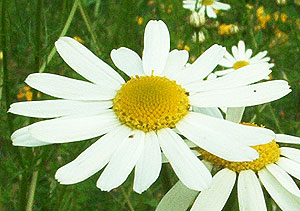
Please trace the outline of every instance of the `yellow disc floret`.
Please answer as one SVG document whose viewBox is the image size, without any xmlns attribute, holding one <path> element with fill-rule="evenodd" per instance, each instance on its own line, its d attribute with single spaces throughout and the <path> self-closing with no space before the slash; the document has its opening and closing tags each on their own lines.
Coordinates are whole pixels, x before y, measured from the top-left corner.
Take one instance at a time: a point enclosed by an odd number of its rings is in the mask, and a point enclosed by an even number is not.
<svg viewBox="0 0 300 211">
<path fill-rule="evenodd" d="M 198 149 L 201 154 L 204 160 L 208 161 L 219 167 L 223 168 L 227 168 L 231 170 L 236 172 L 240 172 L 244 170 L 248 170 L 250 169 L 256 172 L 260 170 L 269 164 L 274 163 L 279 159 L 280 155 L 280 151 L 279 146 L 276 142 L 274 139 L 273 141 L 266 144 L 259 145 L 253 146 L 251 147 L 254 149 L 259 153 L 259 158 L 253 161 L 241 162 L 233 162 L 225 160 L 214 155 L 202 149 Z M 241 123 L 245 125 L 258 127 L 256 124 L 250 123 Z"/>
<path fill-rule="evenodd" d="M 145 132 L 156 131 L 163 128 L 174 128 L 176 123 L 184 117 L 188 112 L 190 106 L 188 96 L 184 88 L 172 81 L 164 77 L 156 76 L 140 76 L 133 77 L 126 83 L 122 85 L 121 89 L 117 92 L 116 96 L 113 100 L 113 109 L 120 121 L 131 128 L 141 130 Z"/>
<path fill-rule="evenodd" d="M 202 0 L 201 4 L 205 6 L 208 6 L 213 4 L 214 2 L 214 0 Z"/>
<path fill-rule="evenodd" d="M 236 70 L 245 66 L 249 65 L 250 63 L 246 61 L 240 60 L 242 61 L 237 61 L 233 66 L 234 69 Z"/>
</svg>

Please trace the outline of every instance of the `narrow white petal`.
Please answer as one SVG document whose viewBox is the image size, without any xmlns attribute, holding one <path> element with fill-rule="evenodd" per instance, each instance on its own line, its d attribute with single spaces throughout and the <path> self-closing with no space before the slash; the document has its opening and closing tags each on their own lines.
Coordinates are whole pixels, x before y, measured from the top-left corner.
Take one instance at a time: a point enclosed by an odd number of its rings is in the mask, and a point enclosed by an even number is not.
<svg viewBox="0 0 300 211">
<path fill-rule="evenodd" d="M 253 137 L 245 137 L 250 134 L 256 137 L 260 140 L 263 138 L 267 138 L 269 141 L 272 140 L 272 135 L 268 134 L 262 134 L 266 132 L 264 131 L 260 135 L 260 131 L 251 130 L 255 127 L 250 128 L 240 127 L 244 125 L 234 123 L 224 120 L 207 116 L 199 113 L 191 112 L 184 119 L 177 123 L 176 128 L 187 138 L 203 149 L 217 156 L 227 160 L 234 161 L 251 161 L 258 158 L 258 154 L 257 151 L 248 146 L 247 139 L 251 139 Z M 262 140 L 263 143 L 267 140 Z"/>
<path fill-rule="evenodd" d="M 265 51 L 258 53 L 258 54 L 250 59 L 250 63 L 254 63 L 257 62 L 267 55 L 267 51 Z"/>
<path fill-rule="evenodd" d="M 189 97 L 191 105 L 201 107 L 236 107 L 251 106 L 265 103 L 277 100 L 291 92 L 287 82 L 282 80 L 275 80 L 252 85 L 233 88 L 229 89 L 209 91 L 206 92 L 202 92 L 192 95 Z"/>
<path fill-rule="evenodd" d="M 113 69 L 111 67 L 96 56 L 84 46 L 75 40 L 71 38 L 67 37 L 62 37 L 57 41 L 56 40 L 55 45 L 59 54 L 69 66 L 81 75 L 87 79 L 97 84 L 117 89 L 121 86 L 119 85 L 125 82 L 120 75 Z"/>
<path fill-rule="evenodd" d="M 115 150 L 119 147 L 124 140 L 130 135 L 131 131 L 128 127 L 119 126 L 102 137 L 80 154 L 76 159 L 64 166 L 58 169 L 56 173 L 55 178 L 62 184 L 72 184 L 80 182 L 86 179 L 94 174 L 101 169 L 107 164 Z"/>
<path fill-rule="evenodd" d="M 169 54 L 170 46 L 170 38 L 168 29 L 166 25 L 163 21 L 156 21 L 152 20 L 147 23 L 145 30 L 144 41 L 144 46 L 143 59 L 142 57 L 144 71 L 146 75 L 151 75 L 153 70 L 154 71 L 154 75 L 160 75 L 163 71 Z"/>
<path fill-rule="evenodd" d="M 233 66 L 233 63 L 229 60 L 225 58 L 224 58 L 220 61 L 219 65 L 224 66 L 222 67 L 227 67 L 228 68 Z"/>
<path fill-rule="evenodd" d="M 118 148 L 113 154 L 107 166 L 101 175 L 97 182 L 97 187 L 104 191 L 109 191 L 119 186 L 124 182 L 131 172 L 136 164 L 143 150 L 144 144 L 145 133 L 141 131 L 134 131 L 134 134 L 132 138 L 128 138 L 124 140 Z"/>
<path fill-rule="evenodd" d="M 179 180 L 165 195 L 159 203 L 155 211 L 167 211 L 165 210 L 180 211 L 187 210 L 191 204 L 198 194 L 199 192 L 188 188 Z"/>
<path fill-rule="evenodd" d="M 254 210 L 261 211 L 267 211 L 267 207 L 266 206 L 263 192 L 261 186 L 257 177 L 253 171 L 251 170 L 245 170 L 247 171 L 242 171 L 239 173 L 238 180 L 238 188 L 237 186 L 238 194 L 238 199 L 240 211 Z"/>
<path fill-rule="evenodd" d="M 15 103 L 10 106 L 9 112 L 20 115 L 39 118 L 50 118 L 63 116 L 75 114 L 97 114 L 102 113 L 108 110 L 108 108 L 112 107 L 112 101 L 92 102 L 83 101 L 61 100 L 46 100 L 44 101 L 32 101 Z"/>
<path fill-rule="evenodd" d="M 295 195 L 296 196 L 300 197 L 300 191 L 296 184 L 290 176 L 281 168 L 275 164 L 270 164 L 266 166 L 267 170 L 272 174 L 283 187 L 291 193 Z"/>
<path fill-rule="evenodd" d="M 88 139 L 96 137 L 104 134 L 108 132 L 120 124 L 119 120 L 117 120 L 114 113 L 112 111 L 102 114 L 93 116 L 81 117 L 59 118 L 57 119 L 47 120 L 35 123 L 29 126 L 28 131 L 33 137 L 39 140 L 44 142 L 55 143 L 63 143 L 68 142 L 79 141 Z M 14 133 L 11 137 L 14 138 Z"/>
<path fill-rule="evenodd" d="M 242 119 L 243 114 L 245 109 L 245 107 L 237 107 L 233 108 L 229 107 L 230 108 L 227 108 L 226 116 L 226 120 L 237 123 L 240 123 Z"/>
<path fill-rule="evenodd" d="M 276 162 L 278 165 L 280 167 L 291 175 L 299 180 L 300 178 L 300 164 L 294 161 L 284 157 L 280 157 L 278 161 Z"/>
<path fill-rule="evenodd" d="M 217 78 L 213 80 L 208 80 L 199 82 L 199 81 L 185 85 L 184 86 L 185 89 L 190 92 L 200 92 L 216 90 L 220 90 L 248 85 L 254 83 L 263 79 L 267 76 L 272 72 L 269 68 L 269 64 L 267 63 L 257 63 L 259 64 L 248 65 L 238 69 L 222 77 Z"/>
<path fill-rule="evenodd" d="M 245 45 L 244 41 L 240 40 L 238 44 L 238 49 L 239 57 L 241 60 L 245 60 Z"/>
<path fill-rule="evenodd" d="M 296 162 L 300 163 L 300 150 L 298 149 L 287 147 L 281 147 L 280 149 L 280 153 L 281 155 L 286 157 Z"/>
<path fill-rule="evenodd" d="M 179 179 L 189 188 L 195 190 L 203 190 L 209 187 L 211 180 L 211 174 L 200 160 L 193 154 L 189 148 L 184 142 L 181 137 L 168 128 L 158 131 L 158 138 L 163 152 L 169 161 Z"/>
<path fill-rule="evenodd" d="M 218 211 L 222 210 L 224 206 L 230 195 L 235 183 L 236 177 L 236 173 L 232 171 L 227 169 L 224 169 L 220 171 L 213 177 L 211 186 L 207 189 L 201 192 L 194 203 L 191 209 L 191 211 L 197 211 L 201 210 L 212 211 Z"/>
<path fill-rule="evenodd" d="M 293 136 L 284 134 L 276 134 L 276 142 L 285 143 L 296 144 L 300 144 L 300 138 L 298 137 Z"/>
<path fill-rule="evenodd" d="M 233 68 L 229 68 L 231 69 L 222 70 L 214 72 L 217 76 L 223 76 L 231 73 L 235 71 Z"/>
<path fill-rule="evenodd" d="M 142 61 L 138 54 L 130 49 L 123 47 L 122 47 L 118 49 L 113 49 L 111 52 L 111 57 L 114 63 L 119 69 L 123 71 L 129 76 L 144 75 Z"/>
<path fill-rule="evenodd" d="M 244 161 L 256 159 L 258 155 L 255 150 L 246 146 L 251 146 L 268 143 L 274 139 L 275 135 L 271 130 L 265 128 L 255 127 L 238 124 L 228 121 L 193 112 L 190 112 L 189 114 L 178 123 L 177 122 L 176 128 L 185 136 L 199 146 L 204 149 L 214 154 L 227 160 L 236 161 Z"/>
<path fill-rule="evenodd" d="M 279 207 L 283 210 L 289 211 L 300 210 L 300 205 L 299 198 L 293 195 L 284 188 L 276 179 L 276 178 L 271 175 L 266 169 L 263 169 L 258 172 L 259 178 L 262 183 L 268 192 Z"/>
<path fill-rule="evenodd" d="M 183 85 L 191 83 L 195 81 L 197 81 L 201 80 L 211 73 L 222 59 L 225 53 L 226 49 L 223 47 L 216 44 L 207 49 L 192 65 L 191 65 L 179 74 L 177 74 L 175 79 L 179 84 L 183 84 Z"/>
<path fill-rule="evenodd" d="M 224 119 L 222 114 L 220 110 L 218 110 L 220 109 L 216 107 L 212 108 L 214 107 L 208 108 L 204 108 L 194 107 L 191 109 L 195 112 L 201 113 L 209 116 L 218 118 L 223 119 Z"/>
<path fill-rule="evenodd" d="M 245 60 L 248 61 L 249 61 L 249 60 L 252 55 L 252 49 L 247 49 L 245 53 Z"/>
<path fill-rule="evenodd" d="M 189 55 L 188 51 L 184 50 L 175 50 L 177 49 L 173 50 L 169 53 L 165 68 L 163 73 L 162 74 L 162 75 L 167 77 L 173 79 L 174 76 L 182 71 L 188 60 L 189 56 Z"/>
<path fill-rule="evenodd" d="M 232 53 L 235 59 L 235 60 L 239 61 L 242 59 L 240 59 L 237 46 L 232 46 Z"/>
<path fill-rule="evenodd" d="M 232 63 L 232 67 L 233 65 L 236 61 L 236 59 L 226 50 L 224 57 L 225 58 L 231 62 Z"/>
<path fill-rule="evenodd" d="M 53 74 L 45 73 L 35 73 L 30 75 L 26 78 L 25 83 L 26 83 L 33 88 L 38 90 L 48 95 L 55 97 L 68 99 L 73 100 L 106 100 L 113 99 L 117 91 L 102 85 L 93 84 L 88 82 L 73 79 Z"/>
<path fill-rule="evenodd" d="M 18 146 L 33 147 L 47 145 L 52 143 L 50 143 L 41 141 L 35 138 L 30 134 L 28 130 L 30 126 L 25 126 L 27 127 L 24 127 L 15 131 L 12 135 L 11 137 L 12 141 L 12 143 L 14 146 Z"/>
<path fill-rule="evenodd" d="M 145 143 L 143 152 L 137 162 L 135 169 L 135 174 L 134 181 L 133 190 L 138 193 L 141 193 L 146 190 L 155 182 L 159 175 L 161 168 L 162 163 L 162 159 L 160 147 L 159 142 L 157 136 L 155 132 L 148 132 L 145 136 Z"/>
<path fill-rule="evenodd" d="M 219 10 L 227 10 L 231 8 L 232 7 L 228 4 L 223 3 L 215 1 L 214 2 L 212 6 L 214 9 Z"/>
<path fill-rule="evenodd" d="M 211 6 L 206 6 L 206 9 L 208 17 L 212 18 L 216 18 L 217 16 L 215 12 Z"/>
</svg>

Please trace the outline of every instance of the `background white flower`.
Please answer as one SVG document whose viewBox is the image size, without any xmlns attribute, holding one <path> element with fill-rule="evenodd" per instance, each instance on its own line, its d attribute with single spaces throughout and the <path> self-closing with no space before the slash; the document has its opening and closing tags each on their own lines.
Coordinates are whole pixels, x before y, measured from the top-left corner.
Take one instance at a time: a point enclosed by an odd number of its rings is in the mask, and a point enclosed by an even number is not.
<svg viewBox="0 0 300 211">
<path fill-rule="evenodd" d="M 74 142 L 102 136 L 73 161 L 58 170 L 55 177 L 62 184 L 73 184 L 83 181 L 105 167 L 103 172 L 97 182 L 97 186 L 102 190 L 110 191 L 123 183 L 135 167 L 134 190 L 139 193 L 143 192 L 158 178 L 161 167 L 161 149 L 169 161 L 179 179 L 191 189 L 200 190 L 207 188 L 211 181 L 211 175 L 202 163 L 190 150 L 173 128 L 202 148 L 220 157 L 233 161 L 248 161 L 258 158 L 258 153 L 249 146 L 253 142 L 247 138 L 250 133 L 255 137 L 255 141 L 260 144 L 268 142 L 274 138 L 274 132 L 261 128 L 251 128 L 191 111 L 188 107 L 244 106 L 260 104 L 281 98 L 291 91 L 286 81 L 275 81 L 249 85 L 262 79 L 270 73 L 268 65 L 262 63 L 256 65 L 255 71 L 245 67 L 219 79 L 202 81 L 213 70 L 224 56 L 225 48 L 215 44 L 205 52 L 188 68 L 183 68 L 188 60 L 188 52 L 175 50 L 170 52 L 170 40 L 168 28 L 162 21 L 150 21 L 145 28 L 144 51 L 142 59 L 133 51 L 124 47 L 111 51 L 111 58 L 117 67 L 132 78 L 126 82 L 112 68 L 75 40 L 67 37 L 60 38 L 55 44 L 60 55 L 69 66 L 90 82 L 82 81 L 47 73 L 37 73 L 29 75 L 25 82 L 30 86 L 44 93 L 62 99 L 56 100 L 25 102 L 12 104 L 9 112 L 21 115 L 39 118 L 54 118 L 50 120 L 41 121 L 15 131 L 12 137 L 14 146 L 38 146 L 56 143 Z M 174 108 L 173 103 L 181 104 Z"/>
<path fill-rule="evenodd" d="M 216 12 L 213 10 L 227 10 L 231 8 L 229 4 L 222 3 L 217 1 L 218 0 L 198 0 L 198 4 L 197 5 L 197 0 L 186 0 L 184 1 L 183 2 L 183 7 L 190 10 L 199 12 L 199 14 L 204 14 L 206 10 L 206 12 L 207 16 L 211 18 L 216 18 L 217 16 Z"/>
</svg>

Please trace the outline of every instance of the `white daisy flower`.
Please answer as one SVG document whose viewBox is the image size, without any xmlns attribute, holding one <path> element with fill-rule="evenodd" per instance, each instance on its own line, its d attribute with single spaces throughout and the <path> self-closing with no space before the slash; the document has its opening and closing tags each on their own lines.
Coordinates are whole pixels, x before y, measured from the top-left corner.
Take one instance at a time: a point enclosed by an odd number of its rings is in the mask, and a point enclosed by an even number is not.
<svg viewBox="0 0 300 211">
<path fill-rule="evenodd" d="M 205 10 L 206 12 L 208 17 L 212 18 L 216 18 L 217 16 L 215 11 L 213 10 L 227 10 L 231 8 L 229 4 L 222 3 L 217 0 L 186 0 L 184 1 L 183 2 L 183 7 L 192 11 L 196 11 L 200 13 L 198 14 L 205 14 Z"/>
<path fill-rule="evenodd" d="M 217 70 L 214 74 L 220 76 L 228 74 L 242 67 L 244 67 L 248 65 L 262 63 L 268 62 L 270 61 L 270 57 L 266 57 L 268 51 L 264 51 L 259 53 L 255 56 L 251 58 L 252 54 L 252 50 L 251 49 L 247 49 L 246 50 L 244 41 L 240 40 L 242 41 L 239 41 L 238 46 L 232 46 L 232 55 L 226 51 L 224 58 L 221 60 L 220 65 L 229 69 L 218 71 Z M 271 68 L 275 65 L 273 63 L 269 63 L 269 68 Z"/>
<path fill-rule="evenodd" d="M 44 93 L 62 99 L 31 102 L 23 102 L 12 104 L 8 112 L 31 117 L 52 119 L 38 122 L 18 130 L 12 134 L 13 145 L 30 147 L 58 143 L 74 142 L 103 136 L 72 161 L 58 170 L 55 177 L 62 184 L 73 184 L 83 181 L 105 167 L 103 172 L 97 182 L 97 186 L 102 190 L 108 191 L 121 185 L 135 167 L 134 190 L 139 193 L 143 192 L 158 178 L 161 168 L 161 150 L 169 161 L 179 179 L 189 188 L 199 190 L 207 188 L 211 182 L 211 174 L 202 163 L 192 152 L 177 132 L 185 136 L 202 148 L 222 158 L 233 161 L 251 161 L 260 155 L 248 145 L 253 141 L 246 138 L 252 133 L 257 143 L 261 144 L 274 140 L 274 133 L 268 129 L 249 127 L 197 113 L 191 111 L 190 106 L 206 107 L 229 106 L 227 107 L 256 105 L 278 99 L 291 92 L 286 81 L 273 81 L 251 85 L 247 85 L 260 80 L 270 73 L 268 65 L 262 63 L 256 65 L 255 71 L 246 67 L 222 78 L 208 81 L 202 81 L 217 65 L 224 56 L 225 48 L 215 44 L 203 54 L 188 68 L 184 68 L 189 56 L 187 51 L 174 50 L 170 52 L 170 40 L 168 28 L 163 21 L 151 21 L 146 25 L 144 41 L 144 51 L 142 59 L 133 51 L 124 47 L 111 51 L 111 58 L 117 67 L 131 77 L 127 82 L 110 67 L 77 41 L 67 37 L 60 38 L 55 44 L 58 52 L 67 64 L 90 82 L 82 81 L 47 73 L 37 73 L 29 75 L 25 82 L 30 86 Z"/>
</svg>

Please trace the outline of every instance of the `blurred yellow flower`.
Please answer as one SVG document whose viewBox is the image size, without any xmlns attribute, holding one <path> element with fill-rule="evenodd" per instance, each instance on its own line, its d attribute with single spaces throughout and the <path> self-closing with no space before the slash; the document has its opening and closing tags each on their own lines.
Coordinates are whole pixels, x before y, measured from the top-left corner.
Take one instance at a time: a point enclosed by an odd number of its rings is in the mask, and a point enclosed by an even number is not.
<svg viewBox="0 0 300 211">
<path fill-rule="evenodd" d="M 288 17 L 289 16 L 285 13 L 281 13 L 281 20 L 284 24 L 285 23 Z"/>
<path fill-rule="evenodd" d="M 218 33 L 221 35 L 227 34 L 226 35 L 237 33 L 239 30 L 238 26 L 234 24 L 224 24 L 224 23 L 220 25 L 218 29 Z"/>
<path fill-rule="evenodd" d="M 265 29 L 266 27 L 267 21 L 268 23 L 271 19 L 271 15 L 270 14 L 266 14 L 264 10 L 264 7 L 262 6 L 258 8 L 256 12 L 256 15 L 259 23 L 261 27 L 261 28 Z"/>
<path fill-rule="evenodd" d="M 81 43 L 84 43 L 84 39 L 83 41 L 79 36 L 75 36 L 72 38 Z"/>
<path fill-rule="evenodd" d="M 253 9 L 253 5 L 249 4 L 246 4 L 247 9 L 249 9 L 249 10 Z"/>
<path fill-rule="evenodd" d="M 184 50 L 189 51 L 190 51 L 190 47 L 187 45 L 185 45 L 184 48 Z"/>
<path fill-rule="evenodd" d="M 149 5 L 153 5 L 154 3 L 154 1 L 148 1 L 147 4 Z"/>
<path fill-rule="evenodd" d="M 167 13 L 171 13 L 172 11 L 173 5 L 171 4 L 168 6 Z"/>
<path fill-rule="evenodd" d="M 142 25 L 144 21 L 143 17 L 137 17 L 137 21 L 138 25 Z"/>
<path fill-rule="evenodd" d="M 33 92 L 32 92 L 30 87 L 29 86 L 25 86 L 21 89 L 20 89 L 18 94 L 17 95 L 17 99 L 20 99 L 18 100 L 25 98 L 26 98 L 27 101 L 31 101 L 33 97 Z"/>
<path fill-rule="evenodd" d="M 273 15 L 274 20 L 276 21 L 280 20 L 279 19 L 280 12 L 278 11 L 276 11 Z"/>
<path fill-rule="evenodd" d="M 3 53 L 4 52 L 0 51 L 0 62 L 3 58 Z"/>
</svg>

